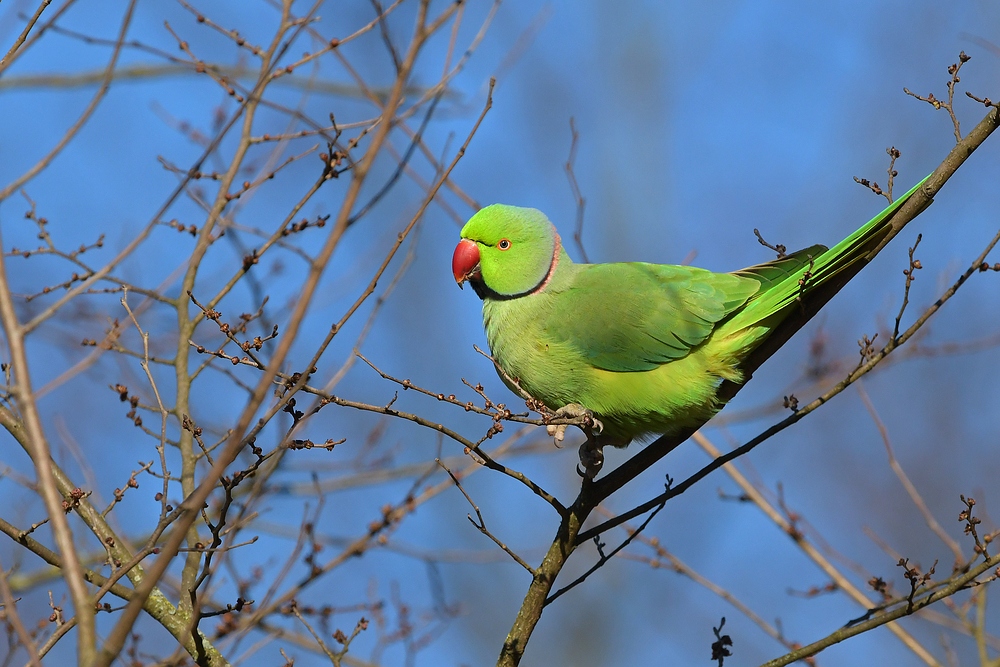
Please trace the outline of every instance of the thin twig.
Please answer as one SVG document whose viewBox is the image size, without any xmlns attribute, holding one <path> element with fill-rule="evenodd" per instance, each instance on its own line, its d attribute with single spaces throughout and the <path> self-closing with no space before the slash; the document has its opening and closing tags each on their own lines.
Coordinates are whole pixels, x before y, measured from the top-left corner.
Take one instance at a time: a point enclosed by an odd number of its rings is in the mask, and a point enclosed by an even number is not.
<svg viewBox="0 0 1000 667">
<path fill-rule="evenodd" d="M 81 664 L 89 664 L 94 658 L 96 647 L 96 633 L 93 608 L 83 574 L 83 570 L 63 504 L 63 498 L 54 481 L 50 447 L 45 435 L 32 386 L 23 330 L 15 311 L 2 251 L 0 247 L 0 322 L 4 330 L 14 375 L 14 382 L 10 388 L 23 418 L 28 452 L 34 465 L 39 488 L 51 525 L 53 535 L 64 564 L 63 575 L 70 593 L 79 622 L 78 658 Z"/>
<path fill-rule="evenodd" d="M 886 451 L 890 467 L 923 517 L 926 524 L 931 530 L 954 554 L 956 568 L 964 559 L 964 555 L 957 541 L 952 538 L 937 521 L 927 506 L 919 492 L 913 484 L 896 458 L 887 428 L 875 408 L 864 386 L 864 382 L 858 381 L 855 387 L 880 434 Z"/>
<path fill-rule="evenodd" d="M 914 254 L 922 238 L 922 234 L 918 234 L 915 242 L 913 246 L 909 248 L 908 254 L 909 258 L 909 264 L 908 268 L 903 270 L 904 275 L 906 276 L 903 300 L 899 311 L 895 319 L 892 338 L 894 339 L 898 336 L 902 317 L 909 302 L 909 294 L 912 283 L 915 279 L 915 271 L 923 268 L 919 259 L 914 259 Z"/>
<path fill-rule="evenodd" d="M 574 118 L 570 117 L 571 144 L 568 158 L 564 167 L 573 195 L 576 206 L 576 223 L 573 238 L 579 250 L 584 263 L 590 263 L 584 246 L 582 236 L 586 201 L 579 187 L 574 170 L 579 133 L 576 128 Z"/>
<path fill-rule="evenodd" d="M 113 75 L 124 41 L 125 35 L 130 25 L 136 0 L 131 0 L 125 12 L 113 52 L 105 71 L 104 78 L 100 87 L 77 120 L 64 134 L 54 147 L 34 165 L 0 191 L 0 201 L 3 201 L 44 170 L 62 151 L 77 134 L 90 118 L 110 88 Z M 13 54 L 9 53 L 5 60 Z"/>
<path fill-rule="evenodd" d="M 439 457 L 435 461 L 450 477 L 456 486 L 473 508 L 478 518 L 478 522 L 469 515 L 466 516 L 472 524 L 484 535 L 488 537 L 499 547 L 534 577 L 536 571 L 529 565 L 517 554 L 502 542 L 486 528 L 485 521 L 479 508 L 466 491 L 455 473 L 443 463 Z"/>
<path fill-rule="evenodd" d="M 14 631 L 28 655 L 30 667 L 42 667 L 41 660 L 35 642 L 24 626 L 17 608 L 17 603 L 10 588 L 6 569 L 0 564 L 0 600 L 3 609 L 4 623 L 12 627 Z"/>
<path fill-rule="evenodd" d="M 42 0 L 35 12 L 28 20 L 25 26 L 3 58 L 0 61 L 0 77 L 12 62 L 14 56 L 22 47 L 27 37 L 46 8 L 51 4 L 52 0 Z"/>
<path fill-rule="evenodd" d="M 950 78 L 946 85 L 948 90 L 947 101 L 941 101 L 931 92 L 925 97 L 916 94 L 904 87 L 904 93 L 931 105 L 936 109 L 945 109 L 948 113 L 953 125 L 953 132 L 957 145 L 962 142 L 960 123 L 954 110 L 954 99 L 955 87 L 960 80 L 959 73 L 962 66 L 972 58 L 963 51 L 959 55 L 959 62 L 951 64 L 948 68 Z"/>
<path fill-rule="evenodd" d="M 761 667 L 783 667 L 818 653 L 827 647 L 917 612 L 938 601 L 946 599 L 967 587 L 975 584 L 976 577 L 1000 565 L 1000 556 L 995 556 L 966 572 L 950 579 L 947 585 L 913 600 L 912 604 L 903 602 L 894 609 L 876 615 L 860 622 L 843 627 L 824 638 L 766 663 Z"/>
</svg>

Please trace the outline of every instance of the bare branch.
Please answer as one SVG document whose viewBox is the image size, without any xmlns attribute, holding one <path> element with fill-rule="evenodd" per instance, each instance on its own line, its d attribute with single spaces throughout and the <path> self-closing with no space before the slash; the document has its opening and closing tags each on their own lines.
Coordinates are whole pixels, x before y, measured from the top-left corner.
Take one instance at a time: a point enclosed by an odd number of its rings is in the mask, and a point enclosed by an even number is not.
<svg viewBox="0 0 1000 667">
<path fill-rule="evenodd" d="M 462 486 L 458 476 L 438 458 L 434 461 L 446 472 L 474 510 L 478 518 L 478 522 L 469 515 L 466 516 L 472 524 L 484 535 L 488 537 L 499 547 L 533 576 L 536 574 L 535 570 L 522 558 L 502 542 L 491 532 L 486 528 L 485 521 L 479 508 Z"/>
<path fill-rule="evenodd" d="M 2 76 L 4 71 L 8 68 L 13 61 L 14 57 L 22 47 L 29 34 L 46 8 L 51 4 L 52 0 L 42 0 L 35 12 L 28 20 L 25 26 L 3 58 L 0 61 L 0 76 Z"/>
</svg>

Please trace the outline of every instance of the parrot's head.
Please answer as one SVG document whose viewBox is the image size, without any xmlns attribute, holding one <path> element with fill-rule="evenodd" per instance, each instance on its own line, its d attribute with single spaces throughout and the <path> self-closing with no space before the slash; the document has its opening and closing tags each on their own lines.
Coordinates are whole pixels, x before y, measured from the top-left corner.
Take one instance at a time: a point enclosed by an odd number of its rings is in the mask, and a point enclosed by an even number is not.
<svg viewBox="0 0 1000 667">
<path fill-rule="evenodd" d="M 557 264 L 561 248 L 560 239 L 552 223 L 539 210 L 498 204 L 484 207 L 470 219 L 461 231 L 461 240 L 455 250 L 452 265 L 454 278 L 460 287 L 467 279 L 481 299 L 487 296 L 512 297 L 532 292 L 544 284 Z"/>
</svg>

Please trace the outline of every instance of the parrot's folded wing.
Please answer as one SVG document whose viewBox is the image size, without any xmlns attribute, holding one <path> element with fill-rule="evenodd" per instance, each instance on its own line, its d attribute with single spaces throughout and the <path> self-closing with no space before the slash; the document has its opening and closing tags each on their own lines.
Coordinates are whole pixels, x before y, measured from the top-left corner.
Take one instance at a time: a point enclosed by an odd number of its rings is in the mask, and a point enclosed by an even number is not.
<svg viewBox="0 0 1000 667">
<path fill-rule="evenodd" d="M 545 337 L 549 340 L 577 348 L 595 368 L 619 372 L 651 370 L 663 364 L 683 357 L 708 338 L 718 323 L 747 302 L 761 287 L 760 279 L 730 274 L 720 274 L 692 267 L 634 263 L 589 265 L 581 267 L 570 284 L 558 295 L 559 316 L 546 318 Z"/>
</svg>

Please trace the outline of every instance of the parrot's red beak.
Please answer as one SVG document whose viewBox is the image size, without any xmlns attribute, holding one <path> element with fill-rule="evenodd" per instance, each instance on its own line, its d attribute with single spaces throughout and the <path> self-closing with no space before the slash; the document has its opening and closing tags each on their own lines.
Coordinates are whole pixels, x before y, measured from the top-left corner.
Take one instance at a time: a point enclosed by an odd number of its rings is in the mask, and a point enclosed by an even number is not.
<svg viewBox="0 0 1000 667">
<path fill-rule="evenodd" d="M 478 247 L 476 243 L 467 239 L 463 239 L 458 244 L 454 252 L 452 262 L 453 274 L 456 281 L 460 288 L 465 281 L 469 279 L 476 279 L 480 277 L 480 255 Z"/>
</svg>

